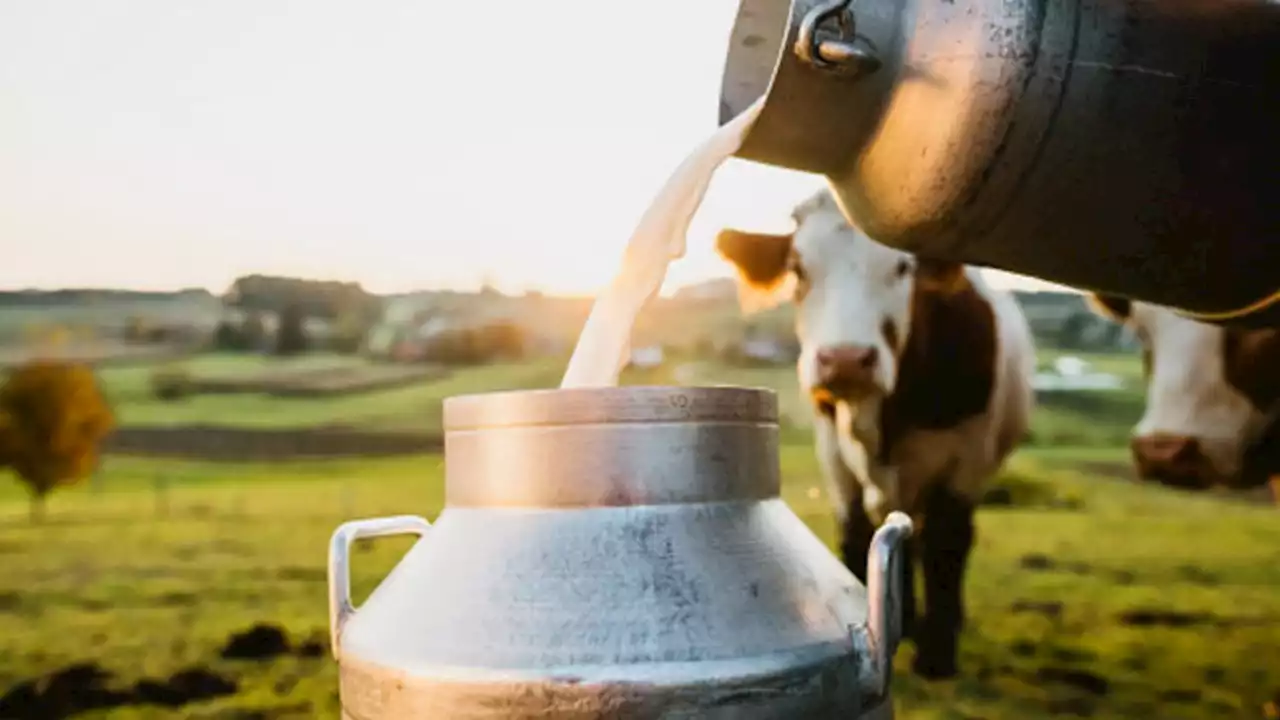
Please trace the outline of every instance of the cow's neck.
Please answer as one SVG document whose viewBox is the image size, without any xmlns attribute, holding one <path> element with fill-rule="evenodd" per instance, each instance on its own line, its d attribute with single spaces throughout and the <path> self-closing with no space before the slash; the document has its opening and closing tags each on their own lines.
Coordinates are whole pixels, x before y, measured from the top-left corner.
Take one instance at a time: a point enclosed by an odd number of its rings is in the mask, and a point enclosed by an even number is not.
<svg viewBox="0 0 1280 720">
<path fill-rule="evenodd" d="M 1255 408 L 1264 413 L 1278 412 L 1280 407 L 1280 329 L 1245 330 L 1234 328 L 1224 328 L 1222 350 L 1224 376 L 1227 383 L 1247 398 Z"/>
<path fill-rule="evenodd" d="M 880 415 L 881 441 L 878 454 L 881 461 L 886 463 L 896 443 L 911 430 L 944 430 L 987 411 L 995 386 L 998 343 L 994 308 L 967 280 L 961 288 L 946 293 L 918 288 L 913 293 L 910 325 L 905 345 L 899 360 L 895 391 L 885 399 Z"/>
</svg>

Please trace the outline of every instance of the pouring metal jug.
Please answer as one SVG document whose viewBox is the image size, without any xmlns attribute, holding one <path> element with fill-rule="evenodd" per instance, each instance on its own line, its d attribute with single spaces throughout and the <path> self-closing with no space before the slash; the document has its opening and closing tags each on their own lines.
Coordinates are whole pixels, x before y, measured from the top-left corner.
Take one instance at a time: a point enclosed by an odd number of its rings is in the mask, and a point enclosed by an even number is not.
<svg viewBox="0 0 1280 720">
<path fill-rule="evenodd" d="M 776 396 L 771 391 L 739 388 L 628 387 L 510 392 L 458 397 L 446 400 L 446 506 L 433 525 L 414 515 L 344 523 L 332 536 L 329 565 L 332 648 L 340 666 L 340 691 L 344 720 L 563 718 L 889 718 L 888 682 L 901 630 L 901 544 L 912 531 L 909 518 L 895 513 L 877 533 L 870 554 L 868 587 L 864 588 L 780 498 Z M 420 538 L 359 609 L 352 606 L 349 577 L 350 547 L 356 539 L 406 533 Z"/>
<path fill-rule="evenodd" d="M 1265 0 L 740 0 L 720 95 L 722 124 L 764 95 L 764 106 L 738 157 L 827 176 L 847 215 L 873 238 L 900 249 L 987 266 L 1174 306 L 1201 320 L 1259 326 L 1280 324 L 1280 89 L 1280 3 Z"/>
</svg>

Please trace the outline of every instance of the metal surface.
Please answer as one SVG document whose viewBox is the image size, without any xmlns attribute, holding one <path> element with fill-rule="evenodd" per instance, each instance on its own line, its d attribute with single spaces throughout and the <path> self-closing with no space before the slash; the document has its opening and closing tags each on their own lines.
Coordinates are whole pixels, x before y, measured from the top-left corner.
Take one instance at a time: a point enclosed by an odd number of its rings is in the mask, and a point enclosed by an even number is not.
<svg viewBox="0 0 1280 720">
<path fill-rule="evenodd" d="M 447 501 L 426 542 L 417 543 L 341 630 L 340 682 L 344 716 L 353 720 L 428 718 L 888 718 L 893 714 L 885 693 L 884 654 L 897 645 L 900 587 L 882 582 L 874 599 L 778 496 L 777 401 L 770 391 L 735 388 L 594 388 L 510 393 L 454 398 L 445 402 Z M 882 530 L 871 554 L 871 567 L 888 567 L 910 523 Z"/>
<path fill-rule="evenodd" d="M 1126 0 L 1039 2 L 1028 0 L 860 0 L 853 8 L 859 41 L 883 63 L 878 72 L 853 77 L 825 71 L 799 46 L 807 16 L 832 4 L 829 0 L 742 0 L 729 50 L 721 101 L 722 123 L 767 93 L 767 99 L 739 157 L 827 175 L 847 214 L 875 239 L 906 250 L 1010 270 L 1084 288 L 1107 291 L 1182 308 L 1212 322 L 1264 325 L 1280 323 L 1280 303 L 1265 303 L 1280 287 L 1280 103 L 1271 102 L 1280 90 L 1280 4 L 1266 0 Z"/>
<path fill-rule="evenodd" d="M 893 658 L 902 637 L 903 619 L 903 595 L 902 548 L 912 532 L 912 524 L 908 516 L 896 511 L 890 513 L 873 537 L 868 560 L 867 590 L 869 599 L 868 629 L 872 643 L 875 672 L 866 676 L 874 683 L 868 690 L 877 696 L 887 696 L 891 679 Z"/>
<path fill-rule="evenodd" d="M 771 392 L 741 388 L 631 387 L 624 391 L 587 389 L 541 390 L 456 397 L 445 400 L 446 494 L 450 507 L 488 506 L 591 507 L 768 499 L 778 495 L 780 484 L 777 456 L 777 401 Z"/>
<path fill-rule="evenodd" d="M 340 640 L 343 627 L 356 610 L 351 600 L 350 583 L 350 556 L 351 546 L 356 540 L 396 535 L 413 534 L 421 538 L 430 528 L 430 523 L 424 519 L 416 516 L 395 516 L 382 518 L 353 521 L 340 525 L 331 538 L 328 559 L 329 617 L 331 648 L 335 659 L 340 659 Z"/>
</svg>

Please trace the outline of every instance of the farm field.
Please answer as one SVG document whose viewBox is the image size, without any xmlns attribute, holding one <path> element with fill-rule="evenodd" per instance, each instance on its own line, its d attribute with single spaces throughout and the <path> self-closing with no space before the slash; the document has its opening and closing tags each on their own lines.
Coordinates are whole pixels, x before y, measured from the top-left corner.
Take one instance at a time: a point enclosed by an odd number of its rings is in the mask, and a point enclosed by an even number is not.
<svg viewBox="0 0 1280 720">
<path fill-rule="evenodd" d="M 498 389 L 554 385 L 563 367 L 563 361 L 501 364 L 450 372 L 440 380 L 363 393 L 322 398 L 284 398 L 261 394 L 214 394 L 167 401 L 153 397 L 149 377 L 157 369 L 181 369 L 196 376 L 229 380 L 272 373 L 280 377 L 309 371 L 370 366 L 368 362 L 355 357 L 318 355 L 283 361 L 269 358 L 228 355 L 210 355 L 174 363 L 107 368 L 99 373 L 105 390 L 115 406 L 121 426 L 165 426 L 194 424 L 260 428 L 319 426 L 337 424 L 382 429 L 439 430 L 440 403 L 447 396 Z"/>
<path fill-rule="evenodd" d="M 291 718 L 336 717 L 336 667 L 327 653 L 325 557 L 329 533 L 344 519 L 411 512 L 435 519 L 443 501 L 443 456 L 423 453 L 398 457 L 278 462 L 204 462 L 109 455 L 94 480 L 51 496 L 43 525 L 28 522 L 26 497 L 17 482 L 0 482 L 0 663 L 0 718 Z M 1280 525 L 1272 508 L 1130 484 L 1124 441 L 1143 404 L 1137 387 L 1118 392 L 1058 394 L 1043 399 L 1032 438 L 1011 464 L 979 516 L 978 543 L 968 581 L 970 617 L 963 643 L 963 675 L 953 682 L 924 683 L 907 672 L 912 651 L 908 644 L 899 655 L 895 689 L 898 717 L 913 719 L 1081 717 L 1260 718 L 1280 691 Z M 365 361 L 321 355 L 284 361 L 215 355 L 159 365 L 103 368 L 100 375 L 125 425 L 205 424 L 253 429 L 342 424 L 369 429 L 438 432 L 441 401 L 452 394 L 555 385 L 563 360 L 450 370 L 446 377 L 405 388 L 320 399 L 244 394 L 199 396 L 168 403 L 151 398 L 151 371 L 176 366 L 202 376 L 230 378 L 361 365 Z M 836 536 L 790 368 L 733 369 L 713 363 L 676 362 L 659 370 L 626 372 L 625 383 L 742 384 L 776 388 L 785 412 L 782 459 L 787 503 L 830 545 Z M 370 592 L 406 550 L 407 540 L 391 539 L 361 546 L 352 572 L 358 599 Z M 1137 378 L 1136 359 L 1106 356 L 1118 375 Z M 40 705 L 40 687 L 79 704 L 59 708 Z"/>
<path fill-rule="evenodd" d="M 101 490 L 82 487 L 51 499 L 50 520 L 38 528 L 25 523 L 25 502 L 11 485 L 0 500 L 0 551 L 7 570 L 0 579 L 0 686 L 9 689 L 0 717 L 17 717 L 21 683 L 85 662 L 112 674 L 103 684 L 118 691 L 194 668 L 206 679 L 194 688 L 227 693 L 175 708 L 123 704 L 82 717 L 251 717 L 335 717 L 336 670 L 325 650 L 325 556 L 328 534 L 345 518 L 411 512 L 434 518 L 442 502 L 442 457 L 428 455 L 391 460 L 231 466 L 111 458 Z M 1031 450 L 1020 456 L 1004 478 L 1015 504 L 989 507 L 980 512 L 979 540 L 969 581 L 971 620 L 964 639 L 964 675 L 955 682 L 927 684 L 907 674 L 910 646 L 900 652 L 896 692 L 900 718 L 1152 717 L 1258 717 L 1280 686 L 1280 529 L 1271 509 L 1224 503 L 1099 479 L 1040 460 Z M 835 531 L 808 446 L 793 443 L 784 448 L 785 500 L 828 543 Z M 397 561 L 408 541 L 388 539 L 357 553 L 354 572 L 357 597 L 364 597 Z M 290 644 L 287 651 L 264 632 L 244 653 L 268 655 L 261 659 L 223 659 L 232 637 L 257 625 L 282 630 Z M 171 478 L 165 503 L 158 503 L 150 482 L 160 472 Z"/>
</svg>

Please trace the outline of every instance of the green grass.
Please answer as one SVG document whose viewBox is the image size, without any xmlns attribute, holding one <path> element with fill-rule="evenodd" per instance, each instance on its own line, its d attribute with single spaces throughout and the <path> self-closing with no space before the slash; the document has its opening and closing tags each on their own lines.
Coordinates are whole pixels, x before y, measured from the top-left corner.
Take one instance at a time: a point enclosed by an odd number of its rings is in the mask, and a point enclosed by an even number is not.
<svg viewBox="0 0 1280 720">
<path fill-rule="evenodd" d="M 180 367 L 191 373 L 211 377 L 231 377 L 284 369 L 309 369 L 358 365 L 367 362 L 350 356 L 317 355 L 285 360 L 259 356 L 214 354 L 162 365 L 145 365 L 101 369 L 98 375 L 122 425 L 145 426 L 201 424 L 256 428 L 301 427 L 342 424 L 377 430 L 412 430 L 431 431 L 440 429 L 442 401 L 447 397 L 462 394 L 557 386 L 565 364 L 565 358 L 553 357 L 525 363 L 507 363 L 451 369 L 442 380 L 429 380 L 409 386 L 326 398 L 284 398 L 260 394 L 201 395 L 176 401 L 161 401 L 151 394 L 149 376 L 160 367 Z M 621 374 L 623 384 L 675 384 L 671 365 L 651 370 L 630 369 Z"/>
<path fill-rule="evenodd" d="M 410 429 L 431 430 L 439 428 L 440 406 L 445 396 L 494 390 L 554 385 L 564 365 L 560 359 L 524 364 L 509 363 L 458 369 L 439 381 L 428 381 L 410 386 L 325 398 L 284 398 L 254 394 L 204 395 L 168 402 L 152 397 L 147 381 L 155 366 L 104 369 L 100 373 L 103 385 L 116 410 L 120 424 L 139 426 L 202 424 L 248 427 L 297 427 L 342 424 L 387 429 Z M 287 361 L 253 357 L 213 355 L 178 364 L 192 372 L 210 375 L 248 374 L 288 363 L 290 367 L 309 368 L 361 363 L 358 359 L 324 355 Z"/>
<path fill-rule="evenodd" d="M 1129 463 L 1123 443 L 1141 408 L 1141 395 L 1126 392 L 1051 396 L 1036 410 L 1032 442 L 1013 459 L 1000 481 L 1015 499 L 1011 507 L 983 507 L 967 590 L 970 618 L 962 648 L 963 675 L 953 682 L 924 683 L 907 672 L 912 651 L 907 645 L 899 655 L 895 692 L 901 718 L 1039 718 L 1070 710 L 1100 718 L 1256 717 L 1280 687 L 1280 525 L 1273 510 L 1122 482 Z M 260 622 L 281 625 L 297 643 L 326 635 L 324 561 L 329 533 L 344 519 L 411 512 L 434 518 L 443 501 L 443 459 L 433 455 L 395 459 L 227 465 L 108 457 L 97 481 L 52 496 L 45 525 L 29 524 L 25 497 L 16 482 L 0 481 L 0 689 L 77 662 L 92 661 L 114 672 L 122 685 L 196 665 L 237 680 L 237 694 L 170 712 L 136 707 L 84 717 L 305 717 L 336 716 L 336 668 L 330 660 L 289 657 L 260 664 L 218 659 L 228 635 Z M 248 396 L 203 397 L 172 404 L 151 400 L 145 390 L 150 368 L 106 368 L 102 377 L 125 422 L 135 424 L 206 422 L 260 427 L 340 422 L 377 428 L 438 428 L 440 403 L 450 395 L 556 384 L 564 361 L 461 369 L 440 382 L 344 398 L 296 400 Z M 656 370 L 625 372 L 628 384 L 735 384 L 776 388 L 786 420 L 781 457 L 786 501 L 822 539 L 832 544 L 836 530 L 806 431 L 808 408 L 796 392 L 793 369 L 746 369 L 676 363 Z M 356 555 L 354 581 L 357 597 L 364 597 L 398 561 L 407 541 L 387 539 Z M 1215 622 L 1184 627 L 1132 627 L 1119 620 L 1125 612 L 1152 609 L 1207 615 Z M 254 373 L 275 360 L 209 355 L 189 362 L 194 373 Z M 1042 674 L 1068 670 L 1107 681 L 1106 693 L 1095 695 Z M 1112 372 L 1132 372 L 1137 359 L 1108 356 Z M 306 364 L 360 362 L 321 356 L 302 360 Z"/>
<path fill-rule="evenodd" d="M 185 707 L 180 715 L 203 718 L 234 710 L 263 712 L 273 717 L 334 717 L 337 669 L 329 659 L 286 658 L 260 664 L 219 660 L 218 651 L 230 634 L 260 622 L 278 624 L 297 641 L 325 635 L 324 560 L 328 535 L 343 519 L 410 512 L 433 518 L 443 503 L 441 457 L 424 456 L 391 460 L 231 466 L 109 458 L 98 490 L 86 485 L 53 497 L 44 526 L 29 525 L 24 501 L 10 483 L 0 501 L 0 638 L 0 688 L 81 661 L 94 661 L 117 674 L 120 683 L 200 665 L 237 680 L 241 691 L 231 697 Z M 906 673 L 912 649 L 900 652 L 896 692 L 900 718 L 1028 718 L 1071 703 L 1089 707 L 1095 717 L 1252 717 L 1280 686 L 1280 528 L 1273 511 L 1088 477 L 1034 451 L 1015 458 L 1005 481 L 1038 485 L 1042 494 L 1074 498 L 1080 510 L 1035 507 L 987 508 L 979 514 L 979 539 L 967 588 L 971 619 L 963 642 L 963 676 L 957 681 L 927 684 Z M 820 537 L 831 543 L 836 533 L 809 446 L 791 443 L 782 449 L 786 500 Z M 394 565 L 407 544 L 389 539 L 356 556 L 353 579 L 357 597 L 364 597 Z M 1128 628 L 1116 619 L 1124 612 L 1151 608 L 1214 615 L 1218 627 Z M 1109 681 L 1102 697 L 1035 678 L 1045 668 L 1084 670 Z M 1018 603 L 1060 603 L 1059 617 L 1011 610 Z M 131 708 L 88 717 L 163 717 L 157 709 Z M 1022 558 L 1037 554 L 1049 558 L 1049 569 L 1025 570 Z M 1180 703 L 1162 696 L 1169 691 L 1199 692 L 1197 701 Z M 157 501 L 156 478 L 166 479 L 165 502 Z"/>
</svg>

